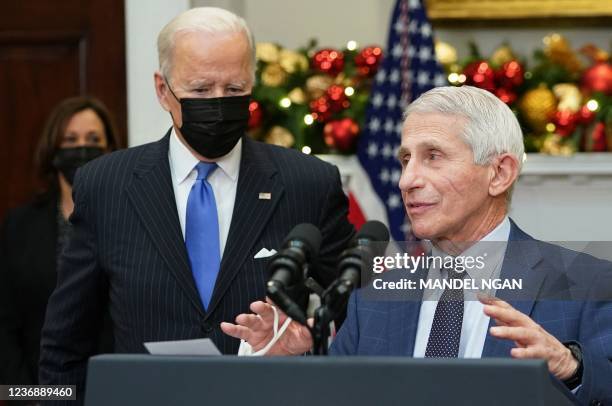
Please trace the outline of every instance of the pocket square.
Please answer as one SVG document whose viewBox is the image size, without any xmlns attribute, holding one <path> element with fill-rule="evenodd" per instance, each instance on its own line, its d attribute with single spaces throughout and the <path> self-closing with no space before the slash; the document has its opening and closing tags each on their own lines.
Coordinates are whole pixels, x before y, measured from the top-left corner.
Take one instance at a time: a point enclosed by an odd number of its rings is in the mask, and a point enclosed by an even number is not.
<svg viewBox="0 0 612 406">
<path fill-rule="evenodd" d="M 277 251 L 273 249 L 271 250 L 265 249 L 267 248 L 262 248 L 254 257 L 254 259 L 266 258 L 272 256 L 277 253 Z"/>
</svg>

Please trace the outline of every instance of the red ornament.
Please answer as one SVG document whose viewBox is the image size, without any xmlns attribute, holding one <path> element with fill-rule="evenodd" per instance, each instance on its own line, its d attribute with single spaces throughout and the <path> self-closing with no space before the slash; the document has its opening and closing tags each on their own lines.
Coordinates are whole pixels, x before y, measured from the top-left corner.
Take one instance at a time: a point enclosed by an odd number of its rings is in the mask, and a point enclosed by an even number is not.
<svg viewBox="0 0 612 406">
<path fill-rule="evenodd" d="M 509 105 L 510 105 L 515 102 L 517 98 L 517 94 L 513 90 L 509 90 L 505 88 L 501 87 L 497 89 L 496 89 L 494 93 L 497 97 L 505 103 Z"/>
<path fill-rule="evenodd" d="M 579 116 L 578 121 L 583 124 L 587 124 L 589 123 L 595 118 L 596 114 L 595 112 L 591 110 L 585 105 L 580 109 L 579 113 Z"/>
<path fill-rule="evenodd" d="M 309 106 L 312 114 L 313 118 L 319 122 L 324 122 L 328 121 L 332 113 L 330 103 L 328 97 L 325 95 L 311 101 Z"/>
<path fill-rule="evenodd" d="M 260 127 L 263 121 L 264 112 L 262 107 L 260 103 L 256 101 L 251 101 L 249 105 L 249 109 L 250 115 L 248 123 L 248 129 L 252 129 Z"/>
<path fill-rule="evenodd" d="M 357 67 L 358 73 L 363 76 L 371 77 L 376 73 L 380 64 L 383 54 L 382 49 L 377 46 L 371 46 L 363 48 L 355 57 L 354 60 Z"/>
<path fill-rule="evenodd" d="M 486 61 L 476 61 L 469 64 L 465 67 L 463 72 L 466 77 L 466 84 L 481 88 L 493 92 L 496 88 L 494 80 L 494 71 Z"/>
<path fill-rule="evenodd" d="M 612 64 L 605 62 L 598 62 L 584 72 L 581 83 L 583 89 L 586 93 L 601 92 L 607 95 L 612 95 Z"/>
<path fill-rule="evenodd" d="M 553 122 L 556 128 L 555 133 L 556 133 L 564 137 L 571 135 L 574 131 L 578 123 L 580 117 L 578 113 L 574 113 L 566 110 L 556 112 L 553 118 Z"/>
<path fill-rule="evenodd" d="M 524 70 L 522 66 L 519 62 L 513 60 L 507 62 L 503 64 L 499 71 L 496 72 L 497 79 L 497 83 L 502 87 L 508 89 L 512 89 L 517 87 L 521 85 L 524 81 Z"/>
<path fill-rule="evenodd" d="M 590 138 L 589 143 L 591 146 L 590 150 L 594 152 L 603 152 L 607 151 L 606 135 L 605 130 L 605 124 L 602 122 L 598 122 L 595 126 L 591 134 L 590 133 Z"/>
<path fill-rule="evenodd" d="M 311 61 L 313 68 L 321 72 L 326 73 L 330 75 L 335 76 L 343 70 L 344 66 L 344 54 L 340 51 L 332 49 L 323 49 L 315 53 Z"/>
<path fill-rule="evenodd" d="M 347 152 L 351 150 L 355 144 L 359 131 L 359 126 L 352 118 L 343 118 L 343 119 L 331 121 L 324 126 L 324 139 L 326 144 L 331 148 L 333 148 L 343 152 Z"/>
<path fill-rule="evenodd" d="M 328 99 L 331 111 L 335 113 L 344 110 L 350 106 L 350 102 L 346 96 L 344 87 L 339 85 L 333 85 L 328 88 L 326 92 Z"/>
</svg>

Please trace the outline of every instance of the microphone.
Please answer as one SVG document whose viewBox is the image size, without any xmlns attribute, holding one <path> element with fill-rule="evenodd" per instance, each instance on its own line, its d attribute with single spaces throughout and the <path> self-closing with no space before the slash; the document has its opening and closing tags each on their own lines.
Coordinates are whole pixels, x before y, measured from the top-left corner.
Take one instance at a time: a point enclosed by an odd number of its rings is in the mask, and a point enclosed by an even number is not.
<svg viewBox="0 0 612 406">
<path fill-rule="evenodd" d="M 273 257 L 268 267 L 269 272 L 271 276 L 266 285 L 267 294 L 281 310 L 285 312 L 288 316 L 306 326 L 306 317 L 304 312 L 296 302 L 302 302 L 306 299 L 304 283 L 306 267 L 310 261 L 318 256 L 322 238 L 320 231 L 313 224 L 303 223 L 294 227 L 287 236 L 279 253 Z"/>
<path fill-rule="evenodd" d="M 351 292 L 361 284 L 361 273 L 363 268 L 370 265 L 374 256 L 384 255 L 389 239 L 389 232 L 386 226 L 382 223 L 378 221 L 370 221 L 365 223 L 355 237 L 352 243 L 352 248 L 347 249 L 341 254 L 338 265 L 339 277 L 330 287 L 326 292 L 323 300 L 329 307 L 335 318 L 342 310 L 346 303 Z"/>
</svg>

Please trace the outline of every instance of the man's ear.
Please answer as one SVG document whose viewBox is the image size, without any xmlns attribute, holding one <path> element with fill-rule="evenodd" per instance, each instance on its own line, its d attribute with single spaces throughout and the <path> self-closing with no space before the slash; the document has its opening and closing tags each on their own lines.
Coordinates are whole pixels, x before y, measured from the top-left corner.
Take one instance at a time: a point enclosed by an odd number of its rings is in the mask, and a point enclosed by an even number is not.
<svg viewBox="0 0 612 406">
<path fill-rule="evenodd" d="M 170 93 L 166 82 L 162 74 L 158 70 L 154 74 L 154 82 L 156 94 L 159 102 L 163 109 L 170 112 L 170 105 L 167 98 L 168 98 Z"/>
<path fill-rule="evenodd" d="M 491 166 L 491 176 L 489 186 L 489 194 L 492 196 L 498 196 L 507 192 L 512 186 L 518 177 L 519 173 L 519 161 L 513 154 L 505 153 L 495 157 Z"/>
</svg>

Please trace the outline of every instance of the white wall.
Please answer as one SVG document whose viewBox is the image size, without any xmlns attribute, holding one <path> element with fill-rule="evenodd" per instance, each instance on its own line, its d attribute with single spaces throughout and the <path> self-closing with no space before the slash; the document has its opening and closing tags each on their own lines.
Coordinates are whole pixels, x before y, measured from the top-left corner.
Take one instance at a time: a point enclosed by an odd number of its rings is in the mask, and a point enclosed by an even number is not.
<svg viewBox="0 0 612 406">
<path fill-rule="evenodd" d="M 362 45 L 385 43 L 388 23 L 395 0 L 234 0 L 192 0 L 193 6 L 213 6 L 224 7 L 240 15 L 245 18 L 258 42 L 275 42 L 290 48 L 297 48 L 306 44 L 310 38 L 317 37 L 321 46 L 343 47 L 351 39 Z"/>
<path fill-rule="evenodd" d="M 158 64 L 156 45 L 157 35 L 161 29 L 172 17 L 189 8 L 189 0 L 125 0 L 127 67 L 128 127 L 128 146 L 133 146 L 153 141 L 162 137 L 164 133 L 171 125 L 170 116 L 158 104 L 154 88 L 153 73 L 157 70 Z"/>
</svg>

